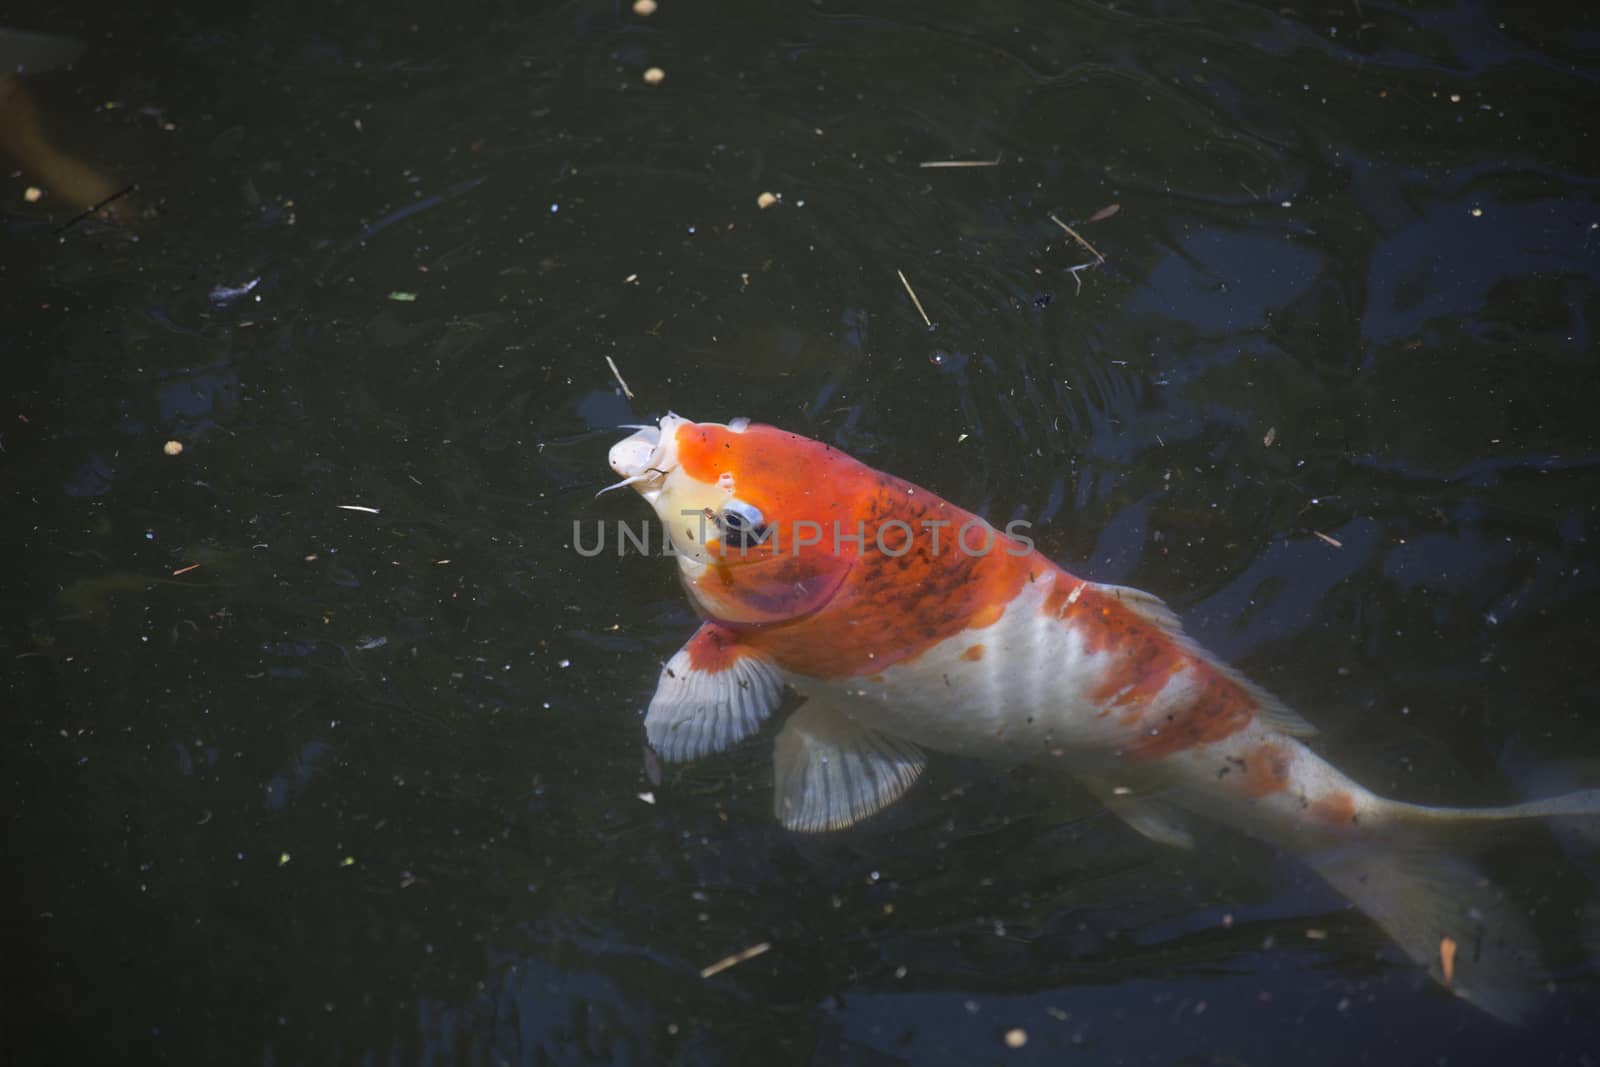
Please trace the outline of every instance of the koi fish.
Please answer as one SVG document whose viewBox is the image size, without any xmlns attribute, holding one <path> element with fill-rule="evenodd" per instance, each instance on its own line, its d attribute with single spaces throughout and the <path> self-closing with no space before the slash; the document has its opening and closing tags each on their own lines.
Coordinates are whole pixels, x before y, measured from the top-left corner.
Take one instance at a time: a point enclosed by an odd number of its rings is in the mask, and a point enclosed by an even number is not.
<svg viewBox="0 0 1600 1067">
<path fill-rule="evenodd" d="M 669 414 L 612 447 L 610 466 L 654 509 L 671 541 L 684 587 L 705 621 L 663 668 L 643 722 L 649 744 L 666 761 L 690 760 L 720 751 L 754 734 L 779 705 L 786 686 L 805 698 L 774 739 L 774 812 L 785 828 L 827 831 L 853 825 L 899 799 L 923 773 L 929 750 L 1051 766 L 1073 777 L 1137 832 L 1166 845 L 1194 848 L 1188 817 L 1197 814 L 1239 829 L 1298 857 L 1369 916 L 1436 981 L 1494 1016 L 1518 1022 L 1538 1007 L 1539 950 L 1529 918 L 1466 862 L 1439 844 L 1447 828 L 1556 816 L 1600 817 L 1600 789 L 1498 807 L 1466 809 L 1420 805 L 1378 796 L 1323 759 L 1305 742 L 1316 731 L 1305 719 L 1186 637 L 1176 616 L 1151 593 L 1079 578 L 1038 553 L 1026 539 L 815 440 L 745 420 L 700 424 Z"/>
</svg>

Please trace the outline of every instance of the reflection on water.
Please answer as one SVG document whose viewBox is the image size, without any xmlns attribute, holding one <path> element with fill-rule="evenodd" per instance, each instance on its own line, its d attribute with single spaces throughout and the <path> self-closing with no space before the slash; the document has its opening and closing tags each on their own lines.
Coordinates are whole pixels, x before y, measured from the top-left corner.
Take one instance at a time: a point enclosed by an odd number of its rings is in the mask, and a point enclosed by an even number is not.
<svg viewBox="0 0 1600 1067">
<path fill-rule="evenodd" d="M 648 19 L 608 4 L 527 13 L 498 5 L 90 12 L 39 28 L 92 42 L 81 68 L 29 82 L 60 138 L 135 179 L 155 216 L 133 229 L 91 219 L 64 234 L 7 179 L 0 322 L 13 400 L 0 417 L 7 559 L 1 774 L 15 903 L 3 933 L 5 1038 L 21 1063 L 91 1059 L 500 1062 L 1061 1062 L 1466 1062 L 1491 1057 L 1574 1063 L 1596 1044 L 1594 958 L 1552 943 L 1552 1007 L 1531 1028 L 1512 1032 L 1433 989 L 1332 893 L 1263 847 L 1219 833 L 1196 857 L 1161 852 L 1046 776 L 947 759 L 897 808 L 848 834 L 798 839 L 771 825 L 769 738 L 651 781 L 638 713 L 693 618 L 661 560 L 570 552 L 572 519 L 637 519 L 636 502 L 600 497 L 613 427 L 675 409 L 702 419 L 747 415 L 820 437 L 996 519 L 1033 518 L 1039 547 L 1074 569 L 1163 594 L 1198 636 L 1318 723 L 1321 750 L 1375 789 L 1424 802 L 1489 803 L 1596 782 L 1593 347 L 1598 206 L 1579 139 L 1592 95 L 1592 34 L 1513 9 L 1360 7 L 1309 17 L 1267 8 L 1000 4 L 776 9 L 663 3 Z M 1564 829 L 1497 849 L 1489 866 L 1558 930 L 1594 891 L 1590 843 Z M 765 940 L 772 951 L 703 981 L 704 965 Z M 1056 212 L 1108 259 L 1075 275 L 1086 255 L 1048 219 Z M 998 158 L 995 168 L 922 169 L 920 161 Z M 903 269 L 938 328 L 926 329 L 895 272 Z"/>
</svg>

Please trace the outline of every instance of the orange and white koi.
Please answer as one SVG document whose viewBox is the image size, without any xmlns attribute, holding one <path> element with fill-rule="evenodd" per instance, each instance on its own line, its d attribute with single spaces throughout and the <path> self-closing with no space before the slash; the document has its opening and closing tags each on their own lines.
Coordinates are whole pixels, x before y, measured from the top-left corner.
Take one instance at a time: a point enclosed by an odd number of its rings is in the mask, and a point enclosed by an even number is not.
<svg viewBox="0 0 1600 1067">
<path fill-rule="evenodd" d="M 1409 956 L 1458 994 L 1503 1019 L 1520 1019 L 1538 1005 L 1538 946 L 1529 919 L 1471 866 L 1438 846 L 1436 831 L 1446 827 L 1550 816 L 1600 817 L 1600 789 L 1503 807 L 1464 809 L 1425 806 L 1381 798 L 1318 756 L 1303 740 L 1315 732 L 1303 718 L 1187 639 L 1173 613 L 1149 593 L 1077 578 L 1038 553 L 1025 539 L 815 440 L 747 421 L 698 424 L 670 414 L 612 447 L 609 464 L 654 508 L 670 539 L 688 595 L 707 620 L 663 669 L 644 721 L 649 744 L 666 760 L 688 760 L 719 751 L 756 732 L 790 687 L 806 700 L 786 721 L 775 740 L 775 814 L 791 830 L 814 831 L 850 826 L 901 797 L 923 771 L 928 750 L 1053 765 L 1068 773 L 1135 829 L 1169 846 L 1194 847 L 1185 817 L 1196 813 L 1238 828 L 1300 857 L 1377 922 Z M 1438 947 L 1447 939 L 1464 948 L 1446 976 Z"/>
</svg>

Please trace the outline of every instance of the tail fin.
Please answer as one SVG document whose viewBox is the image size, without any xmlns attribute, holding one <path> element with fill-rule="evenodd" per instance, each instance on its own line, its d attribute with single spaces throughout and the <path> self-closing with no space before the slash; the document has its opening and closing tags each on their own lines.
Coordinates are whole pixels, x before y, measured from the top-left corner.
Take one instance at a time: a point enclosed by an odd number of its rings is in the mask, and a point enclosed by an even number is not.
<svg viewBox="0 0 1600 1067">
<path fill-rule="evenodd" d="M 1458 828 L 1483 830 L 1498 824 L 1531 819 L 1576 819 L 1586 832 L 1600 825 L 1600 790 L 1587 790 L 1523 803 L 1476 809 L 1432 807 L 1378 799 L 1378 816 L 1369 826 L 1376 838 L 1307 856 L 1309 864 L 1339 891 L 1376 920 L 1412 960 L 1426 967 L 1433 978 L 1486 1012 L 1508 1022 L 1520 1023 L 1539 1007 L 1546 972 L 1542 965 L 1538 936 L 1528 914 L 1472 864 L 1446 850 L 1440 831 Z"/>
<path fill-rule="evenodd" d="M 1362 844 L 1307 857 L 1314 870 L 1371 917 L 1405 952 L 1437 981 L 1486 1012 L 1509 1023 L 1521 1023 L 1538 1008 L 1542 969 L 1537 935 L 1527 915 L 1470 863 L 1433 848 Z"/>
<path fill-rule="evenodd" d="M 1385 804 L 1387 818 L 1404 825 L 1446 827 L 1521 820 L 1535 818 L 1572 818 L 1584 820 L 1584 830 L 1600 829 L 1600 821 L 1591 827 L 1588 819 L 1600 820 L 1600 790 L 1581 790 L 1542 799 L 1497 807 L 1469 808 L 1434 807 L 1390 801 Z"/>
</svg>

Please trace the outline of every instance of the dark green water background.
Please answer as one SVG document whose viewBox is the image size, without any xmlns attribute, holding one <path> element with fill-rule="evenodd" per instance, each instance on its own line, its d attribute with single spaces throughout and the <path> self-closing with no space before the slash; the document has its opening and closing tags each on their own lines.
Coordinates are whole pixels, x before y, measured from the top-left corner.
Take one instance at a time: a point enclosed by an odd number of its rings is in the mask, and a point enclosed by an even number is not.
<svg viewBox="0 0 1600 1067">
<path fill-rule="evenodd" d="M 1490 869 L 1537 908 L 1554 957 L 1549 1010 L 1527 1029 L 1505 1028 L 1427 984 L 1367 921 L 1286 857 L 1219 831 L 1188 855 L 1151 845 L 1049 775 L 944 759 L 900 805 L 856 830 L 820 839 L 787 835 L 770 818 L 770 737 L 649 781 L 640 718 L 660 665 L 695 626 L 667 561 L 572 552 L 572 523 L 645 519 L 629 493 L 593 500 L 617 426 L 674 410 L 700 420 L 749 416 L 822 438 L 1000 521 L 1029 518 L 1040 546 L 1071 569 L 1166 596 L 1196 635 L 1320 725 L 1319 749 L 1376 789 L 1426 803 L 1489 803 L 1600 780 L 1597 351 L 1600 197 L 1594 140 L 1600 31 L 1577 5 L 1130 3 L 696 3 L 668 0 L 647 20 L 609 3 L 292 3 L 38 14 L 32 27 L 86 37 L 85 63 L 33 83 L 60 139 L 139 185 L 152 218 L 125 228 L 23 202 L 24 176 L 0 179 L 0 352 L 9 386 L 0 414 L 0 615 L 1 1063 L 1593 1064 L 1600 1061 L 1600 980 L 1571 935 L 1573 910 L 1595 892 L 1595 850 L 1539 831 L 1492 854 Z M 706 981 L 701 967 L 758 941 L 772 951 Z M 998 158 L 992 169 L 924 170 L 920 161 Z M 1103 266 L 1062 234 L 1052 212 L 1095 244 Z M 900 285 L 899 269 L 938 325 L 929 333 Z M 638 395 L 621 397 L 604 357 L 611 356 Z"/>
</svg>

